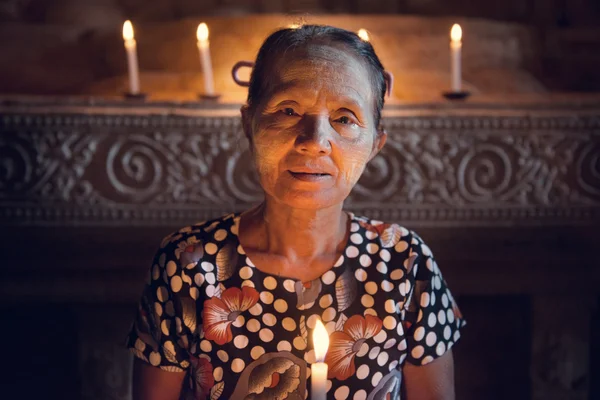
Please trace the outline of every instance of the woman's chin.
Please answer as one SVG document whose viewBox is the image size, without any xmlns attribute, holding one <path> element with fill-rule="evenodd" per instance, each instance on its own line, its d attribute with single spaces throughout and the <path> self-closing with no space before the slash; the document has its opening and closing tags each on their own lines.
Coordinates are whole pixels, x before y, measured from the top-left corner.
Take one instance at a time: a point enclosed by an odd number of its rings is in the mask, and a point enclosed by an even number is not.
<svg viewBox="0 0 600 400">
<path fill-rule="evenodd" d="M 302 209 L 310 209 L 314 210 L 328 208 L 343 203 L 346 196 L 341 195 L 338 191 L 326 190 L 311 191 L 309 190 L 296 190 L 286 189 L 279 191 L 277 198 L 279 201 L 293 208 Z"/>
</svg>

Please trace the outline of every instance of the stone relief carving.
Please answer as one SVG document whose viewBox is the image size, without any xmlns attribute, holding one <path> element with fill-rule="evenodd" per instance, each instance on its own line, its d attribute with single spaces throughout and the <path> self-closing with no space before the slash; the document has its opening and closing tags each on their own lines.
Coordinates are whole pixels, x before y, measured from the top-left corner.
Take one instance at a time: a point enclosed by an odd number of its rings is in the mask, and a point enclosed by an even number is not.
<svg viewBox="0 0 600 400">
<path fill-rule="evenodd" d="M 237 116 L 212 117 L 96 114 L 15 114 L 5 114 L 0 123 L 0 198 L 3 208 L 0 218 L 19 223 L 149 223 L 162 224 L 183 223 L 245 207 L 260 200 L 262 196 Z M 347 207 L 377 218 L 398 219 L 434 223 L 493 222 L 564 219 L 581 220 L 600 215 L 600 119 L 596 117 L 516 117 L 499 115 L 438 118 L 434 116 L 413 117 L 389 116 L 385 119 L 389 137 L 385 148 L 368 166 L 347 202 Z"/>
</svg>

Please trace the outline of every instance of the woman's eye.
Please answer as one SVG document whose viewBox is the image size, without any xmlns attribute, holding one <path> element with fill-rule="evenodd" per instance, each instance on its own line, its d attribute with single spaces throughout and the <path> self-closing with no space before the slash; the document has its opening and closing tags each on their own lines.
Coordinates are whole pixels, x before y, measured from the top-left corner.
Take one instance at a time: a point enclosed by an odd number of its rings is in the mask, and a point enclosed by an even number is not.
<svg viewBox="0 0 600 400">
<path fill-rule="evenodd" d="M 282 110 L 285 115 L 292 116 L 296 114 L 293 108 L 287 107 Z"/>
<path fill-rule="evenodd" d="M 350 117 L 346 116 L 341 116 L 335 121 L 345 125 L 353 124 L 354 122 Z"/>
</svg>

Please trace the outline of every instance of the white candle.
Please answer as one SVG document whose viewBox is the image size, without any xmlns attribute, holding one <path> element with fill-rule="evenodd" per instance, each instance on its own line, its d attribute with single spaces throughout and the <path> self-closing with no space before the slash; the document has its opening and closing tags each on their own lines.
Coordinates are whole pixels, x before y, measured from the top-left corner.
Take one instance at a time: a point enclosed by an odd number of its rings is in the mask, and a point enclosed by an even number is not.
<svg viewBox="0 0 600 400">
<path fill-rule="evenodd" d="M 367 42 L 370 40 L 369 35 L 367 31 L 367 30 L 361 28 L 357 33 L 357 34 L 363 41 Z"/>
<path fill-rule="evenodd" d="M 137 47 L 132 24 L 128 19 L 123 26 L 123 37 L 127 54 L 129 77 L 129 87 L 130 85 L 129 94 L 139 94 L 140 90 L 139 73 L 137 54 Z"/>
<path fill-rule="evenodd" d="M 462 30 L 459 24 L 454 24 L 451 30 L 451 40 L 450 44 L 451 54 L 451 90 L 454 92 L 461 92 L 461 66 Z"/>
<path fill-rule="evenodd" d="M 199 50 L 200 58 L 204 79 L 204 95 L 212 96 L 215 94 L 213 76 L 212 66 L 209 47 L 209 39 L 208 41 L 209 32 L 206 23 L 201 23 L 197 29 L 197 45 Z"/>
<path fill-rule="evenodd" d="M 327 331 L 321 321 L 317 320 L 316 325 L 313 331 L 313 342 L 316 362 L 311 365 L 311 400 L 326 400 L 327 386 L 327 381 L 328 365 L 324 362 L 329 344 L 329 336 Z"/>
</svg>

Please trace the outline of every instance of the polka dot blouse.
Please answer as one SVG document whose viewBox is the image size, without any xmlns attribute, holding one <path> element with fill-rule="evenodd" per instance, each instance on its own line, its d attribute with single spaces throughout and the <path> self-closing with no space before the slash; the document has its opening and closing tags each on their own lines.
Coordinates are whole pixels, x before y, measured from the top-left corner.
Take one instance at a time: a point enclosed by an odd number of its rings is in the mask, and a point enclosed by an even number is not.
<svg viewBox="0 0 600 400">
<path fill-rule="evenodd" d="M 137 357 L 166 371 L 187 371 L 181 399 L 307 399 L 310 392 L 310 366 L 315 360 L 311 333 L 317 320 L 322 320 L 330 336 L 330 346 L 325 360 L 328 365 L 328 399 L 400 399 L 404 362 L 422 366 L 444 354 L 459 338 L 464 321 L 428 247 L 415 233 L 395 224 L 386 224 L 350 214 L 351 232 L 343 253 L 334 265 L 319 278 L 307 283 L 266 273 L 256 268 L 245 254 L 238 237 L 239 213 L 231 215 L 184 228 L 164 239 L 155 257 L 128 340 L 128 346 Z"/>
</svg>

